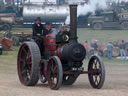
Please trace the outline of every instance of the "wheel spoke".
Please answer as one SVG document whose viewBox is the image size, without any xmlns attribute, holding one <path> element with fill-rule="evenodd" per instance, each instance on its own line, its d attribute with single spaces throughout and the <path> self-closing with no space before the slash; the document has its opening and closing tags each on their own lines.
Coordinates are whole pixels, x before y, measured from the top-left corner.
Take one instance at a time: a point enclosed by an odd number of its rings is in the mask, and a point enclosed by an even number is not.
<svg viewBox="0 0 128 96">
<path fill-rule="evenodd" d="M 24 54 L 27 56 L 24 57 L 25 59 L 24 58 L 25 66 L 24 66 L 26 70 L 26 79 L 24 80 L 29 80 L 31 72 L 32 63 L 31 60 L 31 54 L 29 49 L 28 51 L 24 48 L 26 47 L 23 48 Z"/>
<path fill-rule="evenodd" d="M 32 64 L 31 59 L 31 55 L 30 51 L 28 51 L 27 56 L 27 62 L 30 66 Z"/>
<path fill-rule="evenodd" d="M 24 77 L 25 81 L 28 81 L 29 80 L 28 76 L 26 76 Z"/>
<path fill-rule="evenodd" d="M 23 74 L 28 73 L 26 72 L 28 71 L 24 70 L 20 73 Z"/>
<path fill-rule="evenodd" d="M 56 65 L 52 63 L 51 66 L 51 73 L 53 78 L 56 78 L 57 72 L 57 65 Z"/>
<path fill-rule="evenodd" d="M 24 62 L 25 60 L 22 58 L 20 58 L 20 62 Z"/>
<path fill-rule="evenodd" d="M 26 49 L 25 48 L 25 47 L 21 50 L 25 52 L 24 53 L 28 54 L 26 53 L 28 53 Z"/>
<path fill-rule="evenodd" d="M 57 65 L 56 65 L 53 70 L 53 72 L 56 72 L 57 70 Z"/>
<path fill-rule="evenodd" d="M 98 83 L 97 77 L 99 76 L 96 75 L 94 76 L 95 80 L 94 81 L 97 86 Z"/>
<path fill-rule="evenodd" d="M 53 70 L 53 74 L 56 78 L 57 72 L 57 65 L 56 65 Z"/>
<path fill-rule="evenodd" d="M 54 64 L 52 60 L 52 66 L 51 67 L 53 73 L 54 70 Z"/>
<path fill-rule="evenodd" d="M 97 69 L 97 58 L 94 63 L 95 69 Z"/>
</svg>

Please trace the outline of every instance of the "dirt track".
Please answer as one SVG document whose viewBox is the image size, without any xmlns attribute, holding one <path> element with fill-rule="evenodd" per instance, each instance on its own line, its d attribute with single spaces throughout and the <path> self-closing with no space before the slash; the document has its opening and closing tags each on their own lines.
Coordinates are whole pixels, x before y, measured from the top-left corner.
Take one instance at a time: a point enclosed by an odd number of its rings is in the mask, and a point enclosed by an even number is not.
<svg viewBox="0 0 128 96">
<path fill-rule="evenodd" d="M 18 79 L 16 68 L 16 64 L 14 64 L 9 67 L 8 66 L 4 64 L 0 64 L 1 69 L 0 72 L 0 96 L 128 96 L 128 62 L 122 63 L 124 62 L 117 64 L 119 63 L 114 64 L 110 62 L 108 63 L 109 64 L 105 63 L 106 69 L 106 80 L 103 88 L 99 90 L 95 89 L 92 88 L 89 83 L 87 75 L 81 75 L 75 83 L 74 85 L 70 86 L 62 86 L 59 91 L 54 91 L 50 89 L 49 88 L 47 84 L 42 84 L 39 82 L 37 86 L 33 87 L 28 87 L 21 85 Z"/>
</svg>

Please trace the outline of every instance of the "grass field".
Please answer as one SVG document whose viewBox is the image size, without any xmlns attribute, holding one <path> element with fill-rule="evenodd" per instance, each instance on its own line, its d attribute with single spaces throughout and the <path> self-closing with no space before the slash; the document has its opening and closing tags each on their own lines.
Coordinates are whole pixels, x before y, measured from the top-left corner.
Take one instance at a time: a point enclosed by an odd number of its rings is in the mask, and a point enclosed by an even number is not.
<svg viewBox="0 0 128 96">
<path fill-rule="evenodd" d="M 88 40 L 89 42 L 93 39 L 94 40 L 95 39 L 99 40 L 99 42 L 103 43 L 107 43 L 111 41 L 120 40 L 122 40 L 123 39 L 128 41 L 128 30 L 98 30 L 98 31 L 87 28 L 80 28 L 76 29 L 78 30 L 78 38 L 81 43 L 84 43 L 85 40 Z M 17 33 L 17 32 L 21 33 L 22 32 L 27 33 L 31 33 L 32 31 L 32 29 L 30 28 L 17 28 L 19 29 L 16 28 L 12 30 L 14 32 L 12 33 Z"/>
<path fill-rule="evenodd" d="M 83 43 L 84 43 L 84 40 L 88 40 L 89 42 L 93 39 L 95 39 L 99 40 L 99 42 L 103 43 L 107 43 L 111 41 L 120 40 L 122 40 L 123 39 L 128 41 L 128 30 L 122 31 L 124 30 L 101 30 L 97 31 L 89 29 L 78 29 L 78 33 L 79 41 Z"/>
</svg>

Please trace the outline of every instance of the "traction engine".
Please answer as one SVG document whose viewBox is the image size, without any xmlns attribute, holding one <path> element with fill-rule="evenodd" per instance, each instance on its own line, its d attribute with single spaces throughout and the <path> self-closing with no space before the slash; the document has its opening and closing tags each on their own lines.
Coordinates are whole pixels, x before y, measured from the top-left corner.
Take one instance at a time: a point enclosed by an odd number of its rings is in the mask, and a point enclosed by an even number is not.
<svg viewBox="0 0 128 96">
<path fill-rule="evenodd" d="M 81 73 L 82 74 L 88 74 L 88 76 L 91 86 L 98 89 L 102 87 L 104 83 L 105 77 L 105 71 L 103 62 L 99 56 L 95 55 L 91 56 L 91 57 L 88 64 L 88 71 L 85 71 L 83 65 L 86 54 L 86 51 L 82 44 L 78 43 L 77 38 L 77 5 L 70 5 L 70 31 L 68 31 L 58 32 L 55 38 L 52 34 L 46 35 L 42 41 L 43 43 L 43 52 L 40 48 L 36 42 L 32 41 L 26 42 L 22 44 L 19 50 L 17 62 L 17 66 L 19 79 L 22 84 L 26 86 L 35 86 L 39 80 L 43 83 L 49 82 L 48 83 L 48 84 L 50 88 L 55 90 L 59 89 L 61 85 L 70 85 L 74 84 L 74 83 Z"/>
</svg>

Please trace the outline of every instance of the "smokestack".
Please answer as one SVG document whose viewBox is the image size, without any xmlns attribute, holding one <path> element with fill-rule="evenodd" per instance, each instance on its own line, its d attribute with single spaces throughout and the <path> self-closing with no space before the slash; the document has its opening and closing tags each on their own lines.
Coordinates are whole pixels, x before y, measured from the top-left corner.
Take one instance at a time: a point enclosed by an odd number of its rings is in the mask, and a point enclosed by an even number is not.
<svg viewBox="0 0 128 96">
<path fill-rule="evenodd" d="M 74 41 L 77 42 L 77 5 L 70 5 L 70 42 L 73 42 L 71 41 L 75 42 Z"/>
</svg>

